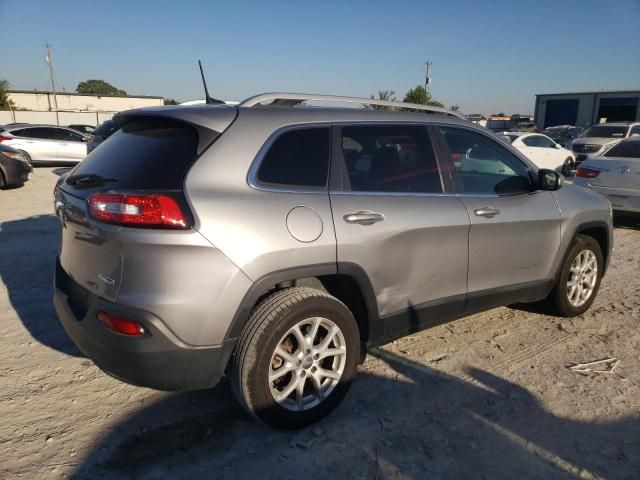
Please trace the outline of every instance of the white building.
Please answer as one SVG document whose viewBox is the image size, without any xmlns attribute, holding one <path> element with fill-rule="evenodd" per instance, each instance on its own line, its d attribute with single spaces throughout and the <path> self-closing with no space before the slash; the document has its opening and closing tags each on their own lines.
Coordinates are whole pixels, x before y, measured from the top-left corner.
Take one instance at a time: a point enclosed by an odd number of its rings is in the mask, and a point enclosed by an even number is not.
<svg viewBox="0 0 640 480">
<path fill-rule="evenodd" d="M 48 111 L 99 112 L 116 112 L 143 107 L 164 105 L 163 97 L 149 96 L 134 96 L 90 95 L 74 93 L 56 93 L 54 100 L 53 92 L 41 91 L 9 90 L 9 98 L 15 105 L 17 110 Z M 57 109 L 55 106 L 57 100 Z"/>
</svg>

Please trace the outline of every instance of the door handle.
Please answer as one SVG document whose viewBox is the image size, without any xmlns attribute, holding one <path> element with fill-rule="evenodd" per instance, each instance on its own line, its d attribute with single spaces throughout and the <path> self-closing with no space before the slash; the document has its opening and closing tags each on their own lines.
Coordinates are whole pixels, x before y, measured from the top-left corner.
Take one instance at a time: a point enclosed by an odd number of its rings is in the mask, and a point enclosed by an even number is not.
<svg viewBox="0 0 640 480">
<path fill-rule="evenodd" d="M 383 221 L 385 217 L 382 214 L 370 211 L 357 211 L 359 212 L 345 214 L 343 218 L 346 223 L 354 224 L 367 225 L 371 225 L 377 222 Z"/>
<path fill-rule="evenodd" d="M 481 216 L 487 218 L 492 218 L 497 215 L 500 214 L 500 210 L 492 207 L 485 207 L 474 210 L 475 215 L 477 216 Z"/>
</svg>

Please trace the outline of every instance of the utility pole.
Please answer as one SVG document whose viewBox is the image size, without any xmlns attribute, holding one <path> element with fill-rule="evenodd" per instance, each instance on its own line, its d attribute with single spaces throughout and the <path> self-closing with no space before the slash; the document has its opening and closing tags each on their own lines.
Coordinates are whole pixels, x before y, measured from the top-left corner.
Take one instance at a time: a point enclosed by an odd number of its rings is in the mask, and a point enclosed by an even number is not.
<svg viewBox="0 0 640 480">
<path fill-rule="evenodd" d="M 425 61 L 425 90 L 428 94 L 429 92 L 429 86 L 431 82 L 431 77 L 432 63 L 431 61 L 427 61 L 426 63 Z"/>
<path fill-rule="evenodd" d="M 57 101 L 55 84 L 52 57 L 51 46 L 48 42 L 46 45 L 47 50 L 47 54 L 45 58 L 45 63 L 47 63 L 49 67 L 49 72 L 52 91 L 53 95 L 54 105 L 54 109 L 58 111 L 58 106 Z"/>
</svg>

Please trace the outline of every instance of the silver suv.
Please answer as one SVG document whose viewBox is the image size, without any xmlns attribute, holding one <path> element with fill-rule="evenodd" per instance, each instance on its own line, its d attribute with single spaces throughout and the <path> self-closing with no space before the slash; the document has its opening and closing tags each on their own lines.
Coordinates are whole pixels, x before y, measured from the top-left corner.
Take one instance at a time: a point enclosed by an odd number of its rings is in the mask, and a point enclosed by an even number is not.
<svg viewBox="0 0 640 480">
<path fill-rule="evenodd" d="M 574 153 L 577 166 L 588 158 L 601 156 L 610 148 L 619 142 L 624 138 L 640 135 L 640 123 L 622 122 L 611 122 L 594 125 L 584 132 L 581 136 L 574 140 L 571 147 Z"/>
<path fill-rule="evenodd" d="M 132 110 L 115 117 L 121 128 L 55 186 L 55 210 L 62 224 L 62 241 L 56 269 L 54 302 L 60 320 L 77 345 L 105 371 L 129 383 L 164 390 L 212 388 L 226 374 L 243 408 L 265 423 L 282 429 L 307 425 L 329 413 L 346 394 L 366 349 L 444 322 L 503 305 L 542 301 L 557 315 L 574 316 L 584 313 L 593 301 L 610 258 L 612 246 L 612 222 L 609 202 L 588 190 L 563 184 L 560 173 L 540 169 L 485 129 L 441 109 L 391 102 L 297 94 L 264 94 L 235 105 L 182 106 Z M 427 110 L 432 114 L 349 108 L 292 108 L 303 101 L 369 102 L 383 108 L 405 107 Z"/>
</svg>

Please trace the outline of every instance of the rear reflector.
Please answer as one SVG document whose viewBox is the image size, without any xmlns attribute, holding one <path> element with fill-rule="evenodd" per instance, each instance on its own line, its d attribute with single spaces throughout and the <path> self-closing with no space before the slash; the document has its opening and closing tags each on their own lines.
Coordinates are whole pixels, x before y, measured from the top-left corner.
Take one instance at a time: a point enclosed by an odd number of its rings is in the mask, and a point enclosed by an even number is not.
<svg viewBox="0 0 640 480">
<path fill-rule="evenodd" d="M 145 332 L 144 328 L 140 323 L 114 316 L 102 311 L 97 314 L 97 319 L 107 326 L 111 330 L 118 333 L 131 336 L 144 336 Z"/>
<path fill-rule="evenodd" d="M 586 167 L 579 166 L 576 171 L 576 176 L 579 177 L 590 178 L 594 178 L 598 177 L 601 172 L 600 170 L 591 169 Z"/>
<path fill-rule="evenodd" d="M 167 228 L 176 229 L 184 229 L 189 228 L 188 222 L 175 199 L 165 195 L 97 194 L 89 197 L 89 212 L 92 217 L 103 222 L 130 226 Z"/>
<path fill-rule="evenodd" d="M 4 141 L 10 140 L 13 138 L 9 137 L 8 137 L 0 135 L 0 143 Z"/>
</svg>

